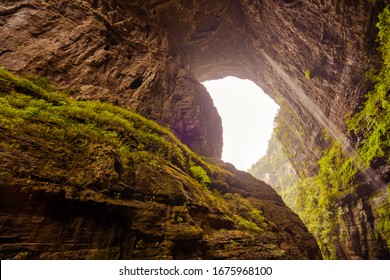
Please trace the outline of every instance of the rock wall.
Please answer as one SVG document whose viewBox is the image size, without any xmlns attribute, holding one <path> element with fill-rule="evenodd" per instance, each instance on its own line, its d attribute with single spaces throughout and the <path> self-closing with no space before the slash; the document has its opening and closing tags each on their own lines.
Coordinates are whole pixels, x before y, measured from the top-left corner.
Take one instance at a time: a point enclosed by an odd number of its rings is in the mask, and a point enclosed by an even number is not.
<svg viewBox="0 0 390 280">
<path fill-rule="evenodd" d="M 256 233 L 240 230 L 235 223 L 216 207 L 216 202 L 203 194 L 199 187 L 181 173 L 166 169 L 165 174 L 144 166 L 139 168 L 144 174 L 139 174 L 140 181 L 136 184 L 120 182 L 126 188 L 118 193 L 123 196 L 119 199 L 102 194 L 99 190 L 87 189 L 77 194 L 78 189 L 65 184 L 46 184 L 40 180 L 11 182 L 1 179 L 0 234 L 0 259 L 321 259 L 321 254 L 314 239 L 297 215 L 289 209 L 278 199 L 274 200 L 271 196 L 278 197 L 270 187 L 248 175 L 243 175 L 238 171 L 234 171 L 238 178 L 234 182 L 249 189 L 239 191 L 265 215 L 271 226 L 264 231 Z M 160 189 L 159 194 L 152 196 L 144 184 Z M 162 188 L 162 183 L 171 185 L 169 189 Z M 134 197 L 129 197 L 128 191 L 135 192 Z M 149 178 L 158 178 L 160 185 Z M 264 200 L 263 191 L 270 196 Z M 261 191 L 252 192 L 254 187 Z"/>
<path fill-rule="evenodd" d="M 283 199 L 287 206 L 296 212 L 295 201 L 297 190 L 297 185 L 299 182 L 299 177 L 291 163 L 285 154 L 282 145 L 277 138 L 276 133 L 274 133 L 269 141 L 266 154 L 254 164 L 252 166 L 248 171 L 254 177 L 265 182 L 273 187 Z"/>
<path fill-rule="evenodd" d="M 182 141 L 195 151 L 211 157 L 220 157 L 222 150 L 222 135 L 221 120 L 205 88 L 181 65 L 181 61 L 168 40 L 167 31 L 160 28 L 160 23 L 155 20 L 143 1 L 136 2 L 120 1 L 29 1 L 29 5 L 17 4 L 25 1 L 3 1 L 1 23 L 2 45 L 0 51 L 0 63 L 10 70 L 24 74 L 37 74 L 50 78 L 59 85 L 75 90 L 75 99 L 95 99 L 110 102 L 136 111 L 170 127 Z"/>
<path fill-rule="evenodd" d="M 108 101 L 136 111 L 170 127 L 183 142 L 202 155 L 220 157 L 222 148 L 222 131 L 220 119 L 207 93 L 198 81 L 219 78 L 229 75 L 250 79 L 263 88 L 266 93 L 277 100 L 282 99 L 304 125 L 304 132 L 294 134 L 291 139 L 292 161 L 299 172 L 308 176 L 314 172 L 324 144 L 321 138 L 323 128 L 329 128 L 337 137 L 345 132 L 344 115 L 354 111 L 360 103 L 363 95 L 370 87 L 370 82 L 364 79 L 364 73 L 379 64 L 375 42 L 375 25 L 376 17 L 386 1 L 359 0 L 355 1 L 244 0 L 240 1 L 174 0 L 129 1 L 113 0 L 108 1 L 92 0 L 64 1 L 60 0 L 40 1 L 2 1 L 0 12 L 0 30 L 2 42 L 0 49 L 0 63 L 12 71 L 25 74 L 34 73 L 51 78 L 58 85 L 73 88 L 72 94 L 78 99 L 96 99 Z M 351 255 L 365 257 L 357 252 Z"/>
<path fill-rule="evenodd" d="M 374 67 L 379 61 L 375 47 L 375 26 L 376 16 L 383 3 L 371 4 L 367 1 L 313 1 L 309 3 L 301 1 L 198 1 L 125 1 L 74 1 L 70 3 L 54 1 L 30 1 L 26 6 L 24 1 L 3 1 L 1 23 L 2 41 L 0 61 L 6 68 L 19 73 L 36 73 L 53 79 L 58 85 L 74 87 L 76 98 L 105 100 L 137 111 L 171 127 L 184 142 L 202 154 L 220 157 L 222 144 L 220 120 L 210 99 L 198 81 L 220 78 L 229 75 L 251 79 L 263 88 L 267 94 L 277 99 L 283 96 L 287 103 L 304 122 L 309 135 L 301 135 L 308 149 L 296 151 L 296 165 L 308 175 L 314 168 L 314 163 L 319 157 L 320 135 L 323 128 L 320 118 L 307 108 L 314 103 L 322 114 L 340 131 L 345 130 L 344 115 L 355 110 L 370 85 L 364 78 L 364 73 Z M 277 71 L 284 71 L 292 81 L 294 88 Z M 310 80 L 305 77 L 305 71 L 310 71 Z M 313 163 L 307 167 L 303 167 L 303 162 Z"/>
<path fill-rule="evenodd" d="M 321 259 L 321 254 L 315 240 L 298 216 L 287 207 L 272 187 L 217 159 L 206 160 L 193 152 L 176 138 L 173 133 L 150 120 L 117 106 L 94 101 L 77 101 L 57 92 L 41 81 L 17 78 L 5 70 L 0 70 L 0 259 L 7 259 Z"/>
</svg>

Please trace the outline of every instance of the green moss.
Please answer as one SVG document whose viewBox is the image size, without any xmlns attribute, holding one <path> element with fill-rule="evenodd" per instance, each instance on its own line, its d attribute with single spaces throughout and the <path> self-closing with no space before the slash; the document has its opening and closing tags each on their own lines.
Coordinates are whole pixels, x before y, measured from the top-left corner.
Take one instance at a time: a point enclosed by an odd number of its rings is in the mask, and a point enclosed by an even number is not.
<svg viewBox="0 0 390 280">
<path fill-rule="evenodd" d="M 354 153 L 347 154 L 338 142 L 341 139 L 333 139 L 325 133 L 324 140 L 330 146 L 322 152 L 322 156 L 318 163 L 318 171 L 316 175 L 308 178 L 303 177 L 297 184 L 296 188 L 292 188 L 291 195 L 295 196 L 294 202 L 288 194 L 287 199 L 295 205 L 293 207 L 307 226 L 318 242 L 325 258 L 337 258 L 337 248 L 340 238 L 339 234 L 340 216 L 338 201 L 347 194 L 355 192 L 358 184 L 357 179 L 359 172 L 365 172 L 371 165 L 374 160 L 390 164 L 390 100 L 389 96 L 390 86 L 390 8 L 386 7 L 379 17 L 378 27 L 379 31 L 378 35 L 379 49 L 382 54 L 383 63 L 381 69 L 375 74 L 369 74 L 374 83 L 374 89 L 366 95 L 364 103 L 356 113 L 346 116 L 346 123 L 349 129 L 349 133 L 353 134 L 357 140 Z M 390 209 L 389 204 L 385 203 L 377 211 L 379 217 L 376 224 L 377 234 L 389 244 L 390 234 Z M 289 134 L 291 130 L 286 119 L 293 119 L 285 116 L 292 114 L 285 110 L 280 117 L 276 132 L 287 151 L 289 147 Z M 310 79 L 310 71 L 306 71 L 305 76 Z"/>
<path fill-rule="evenodd" d="M 235 228 L 251 234 L 262 232 L 269 225 L 261 211 L 253 207 L 249 201 L 239 195 L 227 193 L 230 184 L 235 181 L 234 175 L 221 167 L 208 162 L 179 141 L 169 130 L 133 112 L 109 104 L 96 101 L 77 101 L 62 92 L 55 89 L 47 80 L 36 77 L 28 79 L 19 78 L 0 68 L 0 126 L 2 130 L 0 137 L 0 149 L 9 155 L 18 154 L 18 157 L 13 157 L 13 165 L 8 165 L 0 170 L 0 179 L 7 184 L 28 185 L 47 191 L 52 188 L 57 190 L 64 186 L 73 193 L 83 192 L 92 193 L 109 200 L 113 203 L 121 203 L 125 200 L 131 200 L 129 194 L 120 191 L 124 184 L 130 190 L 136 184 L 144 184 L 142 190 L 151 201 L 148 207 L 135 213 L 138 228 L 147 232 L 151 223 L 165 223 L 166 233 L 171 238 L 200 238 L 204 230 L 193 221 L 188 211 L 190 204 L 201 205 L 224 219 L 233 223 Z M 155 200 L 171 201 L 183 197 L 189 200 L 182 206 L 175 206 L 169 220 L 164 222 L 160 217 L 166 214 Z M 142 256 L 142 245 L 136 244 L 132 256 Z M 223 189 L 224 194 L 220 193 L 217 188 Z"/>
<path fill-rule="evenodd" d="M 361 165 L 368 167 L 374 158 L 383 157 L 389 162 L 390 160 L 390 139 L 389 135 L 390 125 L 390 100 L 389 96 L 390 84 L 390 10 L 387 6 L 379 16 L 379 21 L 377 25 L 379 30 L 378 37 L 378 41 L 380 45 L 379 49 L 382 53 L 383 64 L 381 69 L 378 74 L 370 76 L 375 84 L 375 88 L 364 97 L 367 99 L 359 111 L 347 120 L 349 130 L 362 139 L 358 142 L 359 156 L 358 160 Z"/>
<path fill-rule="evenodd" d="M 332 259 L 337 257 L 335 253 L 335 244 L 337 244 L 337 230 L 338 216 L 336 204 L 338 195 L 338 189 L 331 185 L 325 175 L 321 174 L 311 178 L 306 178 L 298 183 L 298 191 L 296 199 L 296 209 L 301 218 L 308 227 L 309 231 L 315 236 L 323 253 L 324 257 Z"/>
<path fill-rule="evenodd" d="M 207 185 L 212 182 L 211 181 L 209 177 L 205 171 L 201 166 L 192 166 L 191 168 L 190 166 L 190 171 L 193 177 L 194 178 L 200 183 L 204 186 L 208 186 Z"/>
<path fill-rule="evenodd" d="M 37 78 L 33 81 L 18 78 L 3 69 L 0 69 L 0 77 L 2 84 L 0 95 L 0 125 L 12 135 L 23 135 L 27 137 L 37 137 L 45 140 L 44 145 L 48 148 L 52 149 L 55 155 L 72 160 L 77 154 L 80 158 L 80 162 L 86 162 L 82 159 L 87 157 L 89 146 L 99 144 L 109 146 L 125 166 L 130 162 L 135 163 L 147 162 L 153 165 L 157 165 L 157 159 L 162 159 L 173 163 L 180 168 L 185 170 L 189 168 L 188 159 L 203 161 L 179 141 L 170 131 L 143 117 L 127 110 L 104 103 L 92 101 L 75 101 L 62 92 L 55 91 L 46 80 Z"/>
<path fill-rule="evenodd" d="M 37 86 L 42 88 L 47 91 L 51 92 L 55 91 L 55 89 L 52 84 L 51 81 L 46 78 L 40 76 L 34 75 L 30 75 L 32 76 L 28 76 L 27 79 Z"/>
<path fill-rule="evenodd" d="M 241 195 L 228 193 L 223 196 L 223 197 L 227 203 L 226 205 L 227 211 L 230 215 L 233 221 L 234 221 L 238 224 L 240 229 L 248 231 L 252 233 L 260 232 L 268 226 L 268 222 L 263 215 L 261 211 L 253 207 L 248 200 L 244 199 Z"/>
<path fill-rule="evenodd" d="M 1 171 L 0 169 L 0 181 L 4 180 L 8 180 L 12 178 L 13 177 L 12 173 L 11 173 L 7 171 Z"/>
</svg>

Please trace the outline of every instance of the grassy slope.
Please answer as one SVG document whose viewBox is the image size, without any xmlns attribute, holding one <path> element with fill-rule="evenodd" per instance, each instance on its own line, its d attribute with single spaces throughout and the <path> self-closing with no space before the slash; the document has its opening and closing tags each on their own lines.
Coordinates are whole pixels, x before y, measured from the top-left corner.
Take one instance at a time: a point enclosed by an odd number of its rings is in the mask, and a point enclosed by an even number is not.
<svg viewBox="0 0 390 280">
<path fill-rule="evenodd" d="M 26 79 L 16 77 L 4 69 L 0 69 L 0 175 L 0 181 L 2 185 L 30 187 L 47 191 L 59 191 L 66 190 L 67 196 L 72 197 L 107 201 L 112 204 L 125 204 L 137 200 L 143 201 L 144 209 L 135 214 L 137 230 L 147 232 L 151 230 L 149 219 L 160 210 L 162 204 L 173 205 L 172 216 L 164 225 L 165 233 L 175 238 L 183 236 L 189 239 L 211 234 L 190 216 L 188 210 L 193 205 L 209 209 L 211 215 L 217 215 L 219 222 L 248 235 L 271 236 L 270 229 L 275 227 L 274 223 L 266 219 L 260 210 L 239 194 L 233 192 L 229 193 L 229 186 L 238 184 L 234 174 L 206 161 L 186 147 L 167 129 L 133 112 L 108 104 L 95 101 L 75 101 L 65 94 L 54 89 L 47 80 L 37 77 Z M 268 257 L 285 254 L 279 250 L 271 250 Z M 216 235 L 226 235 L 222 229 Z"/>
</svg>

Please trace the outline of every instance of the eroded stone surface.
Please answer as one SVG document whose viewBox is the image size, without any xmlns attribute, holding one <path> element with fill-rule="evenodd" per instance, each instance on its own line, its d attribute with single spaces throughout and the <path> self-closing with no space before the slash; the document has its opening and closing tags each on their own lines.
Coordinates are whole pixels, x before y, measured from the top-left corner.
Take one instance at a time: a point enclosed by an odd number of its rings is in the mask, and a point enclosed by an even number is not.
<svg viewBox="0 0 390 280">
<path fill-rule="evenodd" d="M 51 78 L 57 85 L 74 89 L 74 98 L 104 100 L 129 108 L 171 127 L 178 137 L 195 151 L 206 156 L 220 157 L 222 148 L 222 135 L 221 122 L 209 96 L 199 82 L 231 75 L 252 80 L 263 88 L 267 94 L 277 99 L 282 97 L 297 115 L 300 122 L 292 123 L 293 127 L 304 124 L 304 132 L 292 135 L 291 148 L 295 168 L 307 175 L 313 174 L 323 143 L 321 137 L 324 127 L 319 116 L 310 111 L 310 105 L 286 81 L 279 72 L 283 71 L 304 94 L 339 131 L 344 132 L 344 115 L 355 110 L 370 85 L 363 74 L 379 62 L 374 41 L 376 16 L 385 1 L 322 1 L 252 0 L 234 1 L 180 0 L 154 1 L 98 1 L 71 1 L 53 0 L 44 1 L 2 1 L 0 12 L 0 32 L 1 36 L 0 61 L 7 69 L 23 74 L 34 73 Z M 359 250 L 352 254 L 346 253 L 346 257 L 365 256 Z M 310 69 L 310 80 L 304 76 Z"/>
</svg>

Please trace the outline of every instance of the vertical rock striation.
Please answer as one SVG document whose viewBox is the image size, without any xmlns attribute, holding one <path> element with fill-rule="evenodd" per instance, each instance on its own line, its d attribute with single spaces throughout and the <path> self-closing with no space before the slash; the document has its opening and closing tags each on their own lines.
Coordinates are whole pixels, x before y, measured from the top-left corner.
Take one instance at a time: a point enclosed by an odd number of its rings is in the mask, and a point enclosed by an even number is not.
<svg viewBox="0 0 390 280">
<path fill-rule="evenodd" d="M 326 128 L 341 136 L 346 129 L 344 115 L 356 111 L 371 84 L 363 74 L 380 63 L 375 42 L 375 20 L 386 1 L 350 0 L 337 1 L 323 0 L 305 1 L 293 0 L 244 0 L 240 1 L 174 0 L 129 1 L 119 0 L 102 1 L 94 0 L 5 1 L 0 6 L 0 63 L 12 71 L 23 74 L 37 74 L 48 77 L 59 86 L 74 89 L 70 92 L 77 100 L 92 99 L 107 101 L 143 114 L 171 128 L 181 141 L 200 154 L 211 157 L 220 157 L 222 149 L 222 134 L 221 121 L 213 104 L 205 89 L 199 82 L 231 75 L 252 80 L 264 89 L 266 93 L 289 108 L 294 119 L 291 124 L 292 132 L 286 145 L 291 160 L 299 173 L 309 176 L 316 172 L 316 164 L 326 143 L 322 140 L 322 130 Z M 376 258 L 377 247 L 368 245 L 373 237 L 375 216 L 370 214 L 368 199 L 376 193 L 385 202 L 385 189 L 372 191 L 368 188 L 353 199 L 346 198 L 343 209 L 346 230 L 341 257 L 354 258 Z"/>
</svg>

